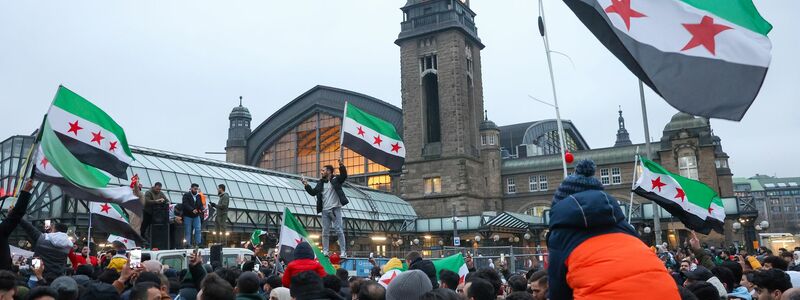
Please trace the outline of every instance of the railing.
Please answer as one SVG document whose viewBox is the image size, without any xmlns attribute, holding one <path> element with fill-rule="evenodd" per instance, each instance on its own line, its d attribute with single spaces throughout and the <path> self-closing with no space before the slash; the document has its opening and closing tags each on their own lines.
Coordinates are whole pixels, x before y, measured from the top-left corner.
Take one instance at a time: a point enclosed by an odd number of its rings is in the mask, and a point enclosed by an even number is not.
<svg viewBox="0 0 800 300">
<path fill-rule="evenodd" d="M 416 17 L 401 23 L 401 31 L 408 31 L 423 27 L 441 23 L 451 22 L 454 21 L 463 25 L 471 34 L 477 35 L 477 29 L 473 21 L 468 18 L 466 14 L 460 15 L 455 11 L 450 10 L 437 13 Z"/>
</svg>

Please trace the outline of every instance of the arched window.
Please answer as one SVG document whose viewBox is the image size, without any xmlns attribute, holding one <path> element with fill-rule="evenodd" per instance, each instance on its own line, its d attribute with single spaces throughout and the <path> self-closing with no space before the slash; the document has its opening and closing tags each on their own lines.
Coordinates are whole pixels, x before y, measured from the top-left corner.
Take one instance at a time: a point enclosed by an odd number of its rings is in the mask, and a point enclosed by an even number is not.
<svg viewBox="0 0 800 300">
<path fill-rule="evenodd" d="M 426 142 L 431 143 L 440 142 L 441 138 L 439 100 L 438 89 L 438 76 L 432 72 L 425 75 L 422 81 L 425 98 L 424 114 L 426 131 Z"/>
</svg>

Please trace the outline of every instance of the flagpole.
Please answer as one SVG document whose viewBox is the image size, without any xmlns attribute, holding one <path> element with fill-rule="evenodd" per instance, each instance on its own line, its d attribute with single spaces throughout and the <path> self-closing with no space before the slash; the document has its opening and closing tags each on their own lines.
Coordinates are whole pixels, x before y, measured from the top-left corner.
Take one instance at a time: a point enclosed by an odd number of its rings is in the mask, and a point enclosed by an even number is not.
<svg viewBox="0 0 800 300">
<path fill-rule="evenodd" d="M 547 33 L 547 29 L 545 25 L 544 7 L 543 6 L 542 0 L 539 0 L 539 24 L 540 35 L 542 36 L 546 53 L 551 84 L 554 102 L 554 107 L 556 111 L 556 118 L 559 136 L 560 150 L 564 179 L 568 176 L 566 159 L 565 154 L 565 147 L 564 132 L 559 109 L 554 76 L 551 57 L 551 53 L 549 45 L 549 39 Z"/>
<path fill-rule="evenodd" d="M 634 190 L 637 179 L 638 168 L 637 168 L 639 161 L 639 146 L 636 147 L 636 152 L 633 171 L 632 174 L 632 183 L 631 188 L 629 205 L 628 214 L 628 222 L 630 225 L 631 221 L 631 218 L 633 213 L 632 208 L 634 194 Z"/>
<path fill-rule="evenodd" d="M 645 137 L 645 158 L 651 159 L 650 155 L 651 151 L 650 140 L 649 127 L 649 123 L 648 123 L 646 106 L 643 81 L 639 80 L 639 88 L 641 105 Z M 655 233 L 655 244 L 660 245 L 661 243 L 661 235 L 660 212 L 660 208 L 657 204 L 653 202 L 653 229 Z"/>
<path fill-rule="evenodd" d="M 91 208 L 90 206 L 89 214 L 87 238 L 87 245 L 89 245 L 92 239 L 92 234 L 91 236 L 92 228 L 92 213 Z M 91 250 L 91 247 L 90 248 Z"/>
<path fill-rule="evenodd" d="M 344 126 L 344 122 L 347 115 L 347 111 L 348 103 L 349 102 L 345 101 L 344 106 L 343 113 L 341 121 L 340 130 L 340 154 L 339 158 L 343 161 L 344 160 L 343 149 L 343 144 L 344 130 L 345 132 Z"/>
<path fill-rule="evenodd" d="M 44 123 L 46 122 L 47 114 L 44 114 L 43 118 L 40 126 L 36 133 L 36 136 L 34 142 L 29 150 L 22 168 L 20 170 L 16 184 L 15 193 L 14 197 L 18 197 L 21 191 L 21 187 L 23 182 L 28 175 L 28 172 L 33 170 L 32 164 L 34 160 L 32 156 L 35 150 L 33 149 L 38 149 L 39 144 L 41 139 L 42 131 L 44 127 Z M 32 172 L 31 175 L 32 178 Z"/>
</svg>

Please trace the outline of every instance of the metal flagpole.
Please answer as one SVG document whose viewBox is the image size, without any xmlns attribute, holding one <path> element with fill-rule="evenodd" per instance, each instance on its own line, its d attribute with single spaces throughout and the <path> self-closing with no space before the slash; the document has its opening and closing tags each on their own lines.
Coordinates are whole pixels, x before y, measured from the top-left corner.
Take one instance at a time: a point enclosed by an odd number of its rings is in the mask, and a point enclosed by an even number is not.
<svg viewBox="0 0 800 300">
<path fill-rule="evenodd" d="M 640 97 L 642 112 L 644 128 L 645 138 L 645 158 L 651 159 L 650 155 L 651 151 L 650 141 L 649 126 L 647 115 L 643 82 L 639 79 L 639 85 Z M 655 203 L 653 203 L 653 220 L 654 224 L 653 229 L 655 233 L 655 245 L 661 245 L 660 207 Z"/>
<path fill-rule="evenodd" d="M 564 132 L 559 109 L 554 76 L 551 57 L 551 53 L 549 45 L 549 39 L 547 33 L 547 29 L 545 25 L 545 21 L 544 10 L 542 0 L 539 0 L 539 12 L 540 14 L 538 23 L 540 34 L 543 38 L 546 54 L 553 96 L 555 110 L 556 110 L 557 123 L 559 135 L 560 149 L 564 179 L 568 176 L 566 159 L 565 156 L 565 149 Z"/>
<path fill-rule="evenodd" d="M 637 178 L 637 174 L 638 168 L 637 168 L 639 161 L 639 146 L 636 147 L 636 152 L 633 171 L 632 174 L 632 185 L 630 195 L 629 207 L 628 212 L 628 223 L 630 224 L 631 221 L 631 217 L 633 213 L 632 208 L 634 193 L 634 189 L 636 182 Z"/>
<path fill-rule="evenodd" d="M 87 240 L 87 245 L 89 245 L 91 243 L 92 239 L 91 230 L 92 232 L 92 219 L 91 202 L 90 204 L 88 225 Z M 90 248 L 91 250 L 91 247 Z"/>
</svg>

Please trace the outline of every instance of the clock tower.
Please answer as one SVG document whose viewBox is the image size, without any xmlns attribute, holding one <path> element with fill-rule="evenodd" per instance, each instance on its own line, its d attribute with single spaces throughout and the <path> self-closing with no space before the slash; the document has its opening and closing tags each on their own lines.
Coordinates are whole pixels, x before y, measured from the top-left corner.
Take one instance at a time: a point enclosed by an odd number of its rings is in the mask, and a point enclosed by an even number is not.
<svg viewBox="0 0 800 300">
<path fill-rule="evenodd" d="M 490 186 L 499 183 L 500 161 L 486 165 L 481 150 L 496 151 L 491 147 L 483 147 L 479 126 L 484 119 L 480 51 L 484 46 L 478 36 L 474 21 L 475 13 L 470 9 L 468 1 L 452 0 L 409 0 L 404 7 L 400 33 L 395 43 L 401 47 L 401 85 L 404 132 L 404 141 L 407 151 L 404 169 L 401 178 L 401 197 L 413 205 L 419 217 L 435 217 L 450 216 L 454 206 L 458 215 L 477 215 L 486 210 L 502 210 L 499 189 Z M 485 170 L 487 166 L 498 170 Z"/>
</svg>

